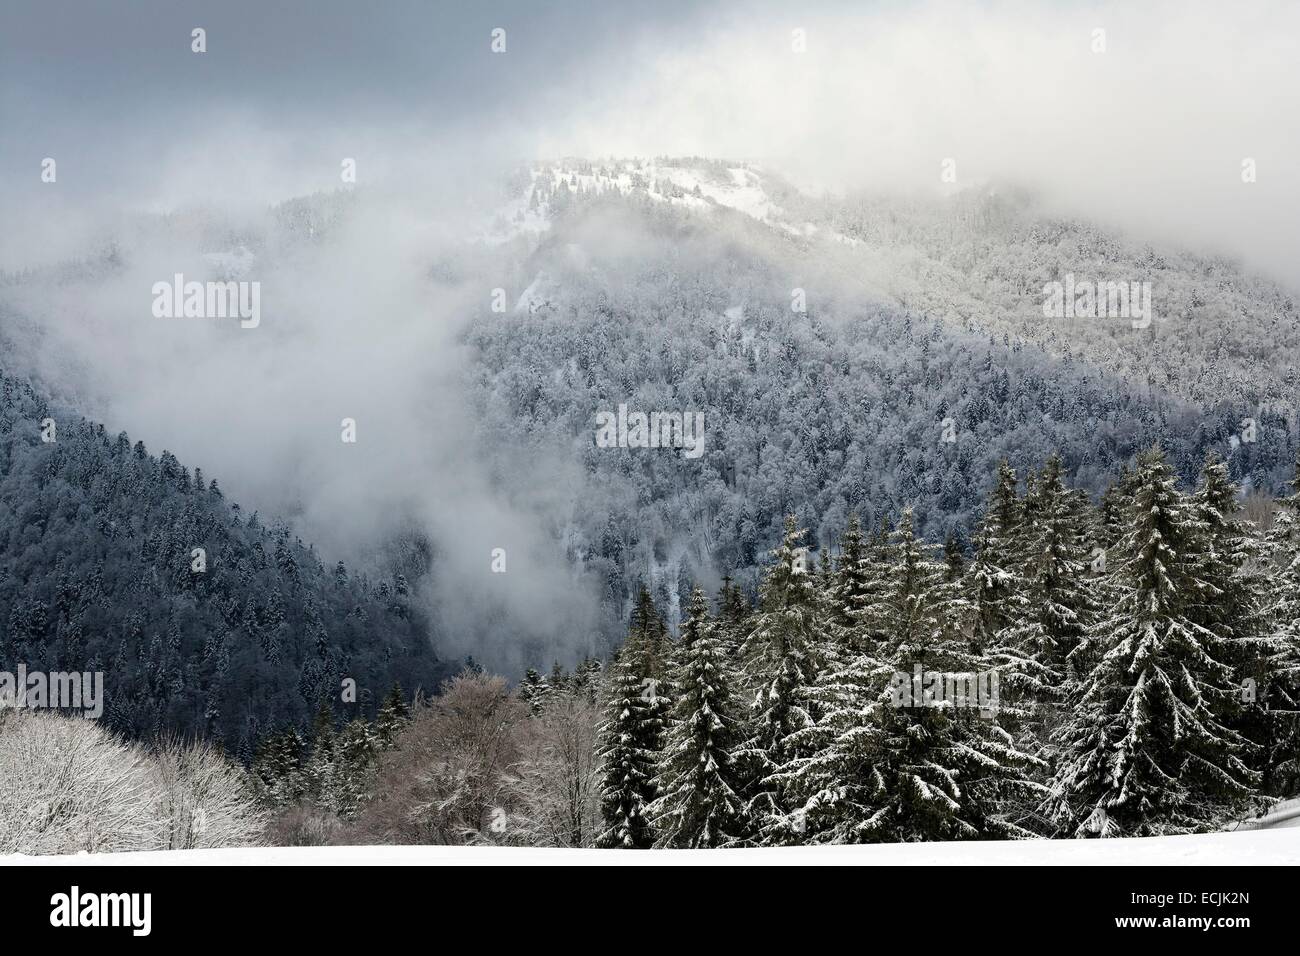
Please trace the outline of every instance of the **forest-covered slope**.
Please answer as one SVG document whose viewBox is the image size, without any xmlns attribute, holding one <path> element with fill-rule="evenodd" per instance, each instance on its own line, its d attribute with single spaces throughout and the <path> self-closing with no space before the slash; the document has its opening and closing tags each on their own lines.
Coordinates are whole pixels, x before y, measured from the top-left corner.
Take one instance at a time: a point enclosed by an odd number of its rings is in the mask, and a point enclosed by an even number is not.
<svg viewBox="0 0 1300 956">
<path fill-rule="evenodd" d="M 217 483 L 165 452 L 155 458 L 141 443 L 51 406 L 25 382 L 0 373 L 0 670 L 103 670 L 105 684 L 104 719 L 112 729 L 141 738 L 163 731 L 213 736 L 242 757 L 250 757 L 259 737 L 282 726 L 305 725 L 324 701 L 341 717 L 373 713 L 394 683 L 432 690 L 450 670 L 431 649 L 429 620 L 410 602 L 406 580 L 376 581 L 350 575 L 342 562 L 328 569 L 313 550 L 281 526 L 267 526 L 223 497 Z M 355 703 L 344 701 L 344 679 L 356 681 Z"/>
<path fill-rule="evenodd" d="M 361 189 L 299 197 L 250 218 L 198 210 L 135 218 L 77 263 L 0 277 L 0 332 L 14 342 L 10 367 L 66 403 L 118 427 L 162 428 L 173 448 L 199 429 L 143 401 L 121 402 L 122 377 L 79 373 L 98 366 L 78 319 L 130 342 L 124 353 L 145 368 L 203 362 L 207 383 L 239 380 L 248 400 L 205 419 L 220 438 L 186 455 L 216 463 L 246 498 L 282 482 L 285 493 L 262 509 L 317 524 L 298 533 L 321 541 L 338 510 L 298 502 L 332 500 L 320 488 L 392 481 L 382 509 L 386 526 L 428 541 L 443 588 L 411 586 L 411 599 L 462 646 L 508 674 L 613 648 L 642 578 L 675 625 L 695 579 L 713 588 L 729 573 L 754 597 L 762 555 L 779 539 L 782 516 L 793 512 L 814 545 L 832 542 L 854 511 L 870 523 L 910 507 L 920 535 L 967 545 L 981 498 L 1002 457 L 1022 472 L 1059 452 L 1069 482 L 1097 497 L 1147 447 L 1159 442 L 1180 479 L 1191 482 L 1209 450 L 1219 453 L 1244 494 L 1281 492 L 1297 453 L 1295 368 L 1300 365 L 1300 322 L 1291 292 L 1224 259 L 1151 245 L 1048 210 L 1016 192 L 974 188 L 942 199 L 810 196 L 746 164 L 687 159 L 542 162 L 515 174 L 480 229 L 420 208 L 393 219 L 390 197 Z M 267 321 L 255 332 L 200 337 L 191 325 L 153 325 L 140 290 L 181 260 L 196 277 L 246 278 L 266 285 Z M 1152 283 L 1153 323 L 1143 330 L 1117 319 L 1055 321 L 1043 317 L 1043 284 L 1064 278 Z M 703 415 L 704 453 L 690 458 L 671 449 L 599 447 L 596 416 L 619 408 Z M 334 380 L 353 389 L 339 417 L 374 396 L 361 461 L 383 463 L 343 475 L 316 409 L 334 401 Z M 284 405 L 274 442 L 241 440 L 238 417 Z M 517 528 L 509 572 L 481 586 L 482 552 Z M 376 544 L 354 530 L 339 543 L 373 555 Z M 528 582 L 544 561 L 565 566 L 563 576 Z M 358 367 L 390 388 L 356 390 Z M 513 582 L 526 582 L 503 619 L 501 599 Z M 378 415 L 394 420 L 386 446 L 375 440 Z M 376 527 L 373 508 L 353 524 Z M 335 380 L 305 370 L 332 367 Z"/>
<path fill-rule="evenodd" d="M 478 360 L 469 373 L 487 449 L 568 447 L 587 469 L 587 483 L 568 532 L 575 553 L 601 578 L 606 602 L 626 610 L 638 574 L 647 574 L 672 620 L 684 605 L 689 581 L 734 572 L 753 593 L 758 558 L 779 536 L 781 515 L 793 512 L 816 544 L 830 541 L 853 511 L 871 522 L 911 506 L 919 530 L 931 539 L 967 538 L 989 477 L 1002 457 L 1023 471 L 1059 451 L 1069 481 L 1098 496 L 1144 448 L 1160 442 L 1181 479 L 1192 480 L 1208 450 L 1221 454 L 1243 489 L 1277 492 L 1288 478 L 1297 448 L 1291 408 L 1279 404 L 1278 355 L 1296 356 L 1294 307 L 1275 287 L 1234 272 L 1230 265 L 1174 256 L 1153 265 L 1147 248 L 1127 245 L 1079 223 L 1027 225 L 1032 214 L 995 198 L 968 195 L 943 203 L 874 207 L 851 199 L 838 206 L 836 239 L 827 235 L 830 205 L 776 190 L 762 201 L 762 176 L 699 163 L 687 168 L 662 162 L 650 172 L 574 162 L 534 172 L 511 237 L 501 240 L 513 307 L 502 313 L 484 307 L 465 336 Z M 1024 323 L 983 278 L 933 264 L 969 249 L 968 273 L 1004 249 L 1024 266 L 1018 309 L 1041 308 L 1042 277 L 1075 261 L 1082 276 L 1103 259 L 1114 276 L 1151 277 L 1176 295 L 1150 335 L 1118 321 L 1015 333 Z M 665 449 L 601 448 L 593 441 L 597 413 L 624 404 L 630 409 L 703 412 L 706 435 L 704 455 L 694 460 Z M 912 300 L 874 281 L 888 260 L 846 233 L 857 231 L 925 269 L 897 266 L 889 275 L 926 293 Z M 1275 347 L 1255 377 L 1245 373 L 1267 333 Z M 1250 328 L 1210 339 L 1206 330 L 1231 319 Z M 1204 302 L 1217 281 L 1223 294 Z"/>
</svg>

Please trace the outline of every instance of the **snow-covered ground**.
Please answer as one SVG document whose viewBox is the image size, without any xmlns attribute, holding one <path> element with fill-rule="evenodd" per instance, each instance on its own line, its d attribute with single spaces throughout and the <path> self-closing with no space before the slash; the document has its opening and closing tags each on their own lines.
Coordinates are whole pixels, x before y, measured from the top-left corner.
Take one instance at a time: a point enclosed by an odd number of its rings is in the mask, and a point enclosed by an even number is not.
<svg viewBox="0 0 1300 956">
<path fill-rule="evenodd" d="M 780 849 L 628 852 L 560 849 L 379 846 L 200 850 L 51 857 L 0 856 L 0 864 L 202 865 L 284 864 L 289 865 L 436 864 L 459 865 L 510 864 L 568 865 L 603 864 L 758 865 L 772 863 L 800 865 L 843 864 L 943 866 L 980 865 L 1300 865 L 1300 829 L 1293 820 L 1285 827 L 1203 835 L 1115 840 L 1026 841 L 902 844 L 843 847 L 807 847 Z"/>
<path fill-rule="evenodd" d="M 1255 830 L 1271 830 L 1300 827 L 1300 797 L 1276 803 L 1265 815 L 1243 821 L 1236 829 L 1240 831 Z"/>
</svg>

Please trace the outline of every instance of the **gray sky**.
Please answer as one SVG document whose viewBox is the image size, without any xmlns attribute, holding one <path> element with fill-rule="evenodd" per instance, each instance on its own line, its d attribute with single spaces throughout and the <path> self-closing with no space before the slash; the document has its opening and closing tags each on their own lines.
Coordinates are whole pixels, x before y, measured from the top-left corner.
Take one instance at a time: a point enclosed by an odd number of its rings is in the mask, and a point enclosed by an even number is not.
<svg viewBox="0 0 1300 956">
<path fill-rule="evenodd" d="M 617 4 L 584 0 L 557 3 L 388 0 L 370 3 L 329 0 L 228 0 L 200 3 L 189 0 L 35 0 L 9 0 L 0 13 L 0 68 L 8 107 L 43 115 L 38 129 L 65 129 L 70 123 L 163 120 L 211 108 L 254 105 L 281 120 L 367 123 L 417 115 L 431 124 L 493 114 L 510 103 L 518 104 L 521 116 L 544 101 L 549 89 L 573 79 L 600 49 L 626 45 L 640 32 L 664 35 L 691 5 L 672 0 L 639 6 L 634 19 Z M 488 49 L 491 29 L 507 29 L 508 57 L 494 57 Z M 192 54 L 190 32 L 196 26 L 208 30 L 208 51 L 203 57 Z"/>
<path fill-rule="evenodd" d="M 566 2 L 447 3 L 440 0 L 385 0 L 378 2 L 228 0 L 204 3 L 181 0 L 128 0 L 116 3 L 69 0 L 7 0 L 0 9 L 0 106 L 6 125 L 0 168 L 6 178 L 26 179 L 34 157 L 62 157 L 67 191 L 97 195 L 124 188 L 134 195 L 156 180 L 156 170 L 190 140 L 217 141 L 225 128 L 253 130 L 253 143 L 224 138 L 221 146 L 236 166 L 239 152 L 267 150 L 270 137 L 289 144 L 299 163 L 307 163 L 314 146 L 362 139 L 378 130 L 407 134 L 462 152 L 530 155 L 538 128 L 576 114 L 570 93 L 594 85 L 592 71 L 616 64 L 632 70 L 634 51 L 667 42 L 690 5 L 671 0 L 640 6 L 634 20 L 619 5 L 585 0 Z M 207 53 L 191 52 L 191 30 L 197 26 L 207 31 Z M 491 31 L 506 29 L 506 54 L 490 52 Z"/>
<path fill-rule="evenodd" d="M 1300 235 L 1300 180 L 1293 172 L 1300 136 L 1295 117 L 1300 97 L 1300 4 L 1259 0 L 1230 4 L 1185 0 L 1133 4 L 1056 2 L 912 3 L 595 2 L 257 2 L 7 0 L 0 8 L 0 198 L 13 220 L 50 218 L 52 201 L 69 221 L 87 213 L 87 205 L 168 207 L 243 197 L 265 201 L 336 184 L 339 156 L 355 156 L 368 182 L 387 177 L 414 188 L 521 159 L 566 154 L 686 154 L 764 161 L 808 188 L 933 189 L 942 159 L 955 158 L 961 183 L 1008 180 L 1032 186 L 1065 209 L 1152 237 L 1222 249 L 1295 284 Z M 59 160 L 58 200 L 38 182 L 39 162 L 46 155 Z M 208 30 L 208 53 L 189 51 L 193 26 Z M 507 30 L 507 53 L 490 53 L 490 31 Z M 30 237 L 18 249 L 0 239 L 0 264 L 33 246 Z M 1247 157 L 1257 163 L 1258 181 L 1245 187 L 1239 173 Z M 806 35 L 806 53 L 791 49 L 796 28 Z M 1097 29 L 1105 30 L 1105 53 L 1094 50 Z"/>
</svg>

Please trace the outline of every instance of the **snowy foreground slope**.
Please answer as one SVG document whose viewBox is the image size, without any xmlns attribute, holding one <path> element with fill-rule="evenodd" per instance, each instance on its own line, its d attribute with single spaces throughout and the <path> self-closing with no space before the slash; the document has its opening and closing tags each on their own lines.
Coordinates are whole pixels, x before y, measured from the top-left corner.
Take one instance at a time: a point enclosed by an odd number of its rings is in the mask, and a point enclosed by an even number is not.
<svg viewBox="0 0 1300 956">
<path fill-rule="evenodd" d="M 898 865 L 941 866 L 974 865 L 1300 865 L 1300 829 L 1293 819 L 1275 829 L 1187 836 L 1108 840 L 1058 840 L 912 843 L 858 846 L 775 848 L 720 851 L 652 851 L 631 853 L 597 850 L 436 846 L 390 846 L 193 850 L 64 857 L 0 856 L 0 866 L 20 862 L 41 865 L 88 864 L 123 865 L 237 865 L 253 863 L 299 865 L 380 864 L 407 865 L 435 864 L 472 865 L 489 863 L 540 864 L 692 864 Z"/>
</svg>

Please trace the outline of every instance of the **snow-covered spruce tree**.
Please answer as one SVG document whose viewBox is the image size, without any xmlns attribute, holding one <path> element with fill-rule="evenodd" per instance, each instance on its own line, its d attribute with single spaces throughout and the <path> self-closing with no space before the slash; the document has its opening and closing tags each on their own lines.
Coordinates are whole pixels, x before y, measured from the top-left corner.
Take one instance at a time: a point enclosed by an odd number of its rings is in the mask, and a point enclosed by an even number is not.
<svg viewBox="0 0 1300 956">
<path fill-rule="evenodd" d="M 1300 461 L 1298 457 L 1290 494 L 1280 500 L 1267 540 L 1270 561 L 1265 566 L 1266 579 L 1263 583 L 1265 606 L 1263 654 L 1258 655 L 1255 675 L 1257 698 L 1249 712 L 1261 721 L 1258 737 L 1262 744 L 1259 764 L 1263 777 L 1260 789 L 1269 796 L 1290 796 L 1300 789 Z"/>
<path fill-rule="evenodd" d="M 571 676 L 558 661 L 554 661 L 550 672 L 543 680 L 542 700 L 545 707 L 545 701 L 553 695 L 561 695 L 570 690 Z"/>
<path fill-rule="evenodd" d="M 1102 548 L 1109 548 L 1122 539 L 1128 527 L 1128 509 L 1134 495 L 1136 474 L 1123 465 L 1117 478 L 1102 495 L 1099 505 L 1099 513 L 1098 542 Z"/>
<path fill-rule="evenodd" d="M 877 612 L 891 584 L 897 557 L 894 542 L 894 530 L 890 518 L 882 518 L 876 532 L 865 544 L 863 557 L 859 563 L 862 576 L 862 597 L 856 602 L 857 607 L 849 611 L 856 621 L 851 651 L 868 654 L 888 641 L 888 635 L 880 628 L 883 623 Z"/>
<path fill-rule="evenodd" d="M 947 696 L 942 685 L 935 695 L 914 696 L 915 681 L 938 673 L 940 684 L 969 690 L 986 663 L 972 651 L 958 623 L 969 618 L 969 608 L 958 583 L 950 580 L 946 564 L 915 538 L 911 511 L 905 511 L 890 541 L 895 558 L 882 599 L 871 607 L 872 626 L 887 637 L 872 654 L 861 654 L 834 672 L 821 675 L 811 693 L 821 713 L 816 725 L 799 736 L 817 743 L 813 756 L 794 762 L 785 775 L 803 803 L 790 814 L 790 827 L 803 828 L 810 842 L 872 842 L 1005 837 L 1027 835 L 1002 817 L 1003 804 L 1041 790 L 1025 773 L 1038 762 L 1015 748 L 1010 735 L 988 714 L 981 716 L 978 698 Z"/>
<path fill-rule="evenodd" d="M 1041 702 L 1058 701 L 1068 670 L 1067 657 L 1083 638 L 1097 611 L 1088 580 L 1088 545 L 1079 522 L 1074 497 L 1062 482 L 1060 457 L 1051 456 L 1034 483 L 1032 507 L 1026 510 L 1030 516 L 1021 534 L 1023 564 L 1019 579 L 1022 590 L 1016 615 L 996 637 L 997 654 L 1010 666 L 1001 686 L 1004 694 Z"/>
<path fill-rule="evenodd" d="M 740 644 L 747 633 L 748 619 L 751 609 L 741 588 L 730 576 L 725 576 L 717 598 L 718 616 L 715 622 L 715 637 L 723 643 L 728 654 L 734 658 L 738 657 Z"/>
<path fill-rule="evenodd" d="M 673 695 L 670 671 L 674 660 L 675 648 L 663 618 L 648 589 L 643 585 L 639 590 L 632 617 L 629 636 L 625 645 L 630 644 L 636 670 L 641 679 L 642 695 L 645 701 L 648 726 L 654 730 L 649 742 L 656 754 L 662 746 L 662 735 L 666 728 Z"/>
<path fill-rule="evenodd" d="M 345 820 L 355 817 L 370 793 L 382 742 L 373 726 L 363 719 L 357 718 L 348 723 L 338 735 L 328 783 L 324 790 L 331 798 L 327 808 Z"/>
<path fill-rule="evenodd" d="M 1023 617 L 1025 610 L 1024 588 L 1020 573 L 1022 554 L 1022 504 L 1017 495 L 1015 472 L 1004 459 L 999 463 L 995 485 L 990 495 L 975 538 L 976 553 L 967 571 L 967 588 L 972 605 L 971 641 L 976 652 L 981 653 L 995 644 L 999 633 L 1010 623 Z"/>
<path fill-rule="evenodd" d="M 807 756 L 789 761 L 775 779 L 787 787 L 789 809 L 783 831 L 798 835 L 800 843 L 858 843 L 872 839 L 872 826 L 887 799 L 884 776 L 877 767 L 885 752 L 881 709 L 893 669 L 867 653 L 850 654 L 819 673 L 808 695 L 820 714 L 814 722 L 790 735 L 792 744 Z"/>
<path fill-rule="evenodd" d="M 279 733 L 265 737 L 259 742 L 251 766 L 253 785 L 261 803 L 272 808 L 283 807 L 300 799 L 306 788 L 303 772 L 306 745 L 298 731 L 291 728 Z"/>
<path fill-rule="evenodd" d="M 817 572 L 814 581 L 814 586 L 824 595 L 829 595 L 835 579 L 835 565 L 831 557 L 830 548 L 822 548 L 819 554 Z"/>
<path fill-rule="evenodd" d="M 1018 613 L 998 635 L 988 655 L 1000 674 L 1000 721 L 1012 734 L 1018 746 L 1045 762 L 1033 770 L 1034 779 L 1045 782 L 1054 772 L 1055 751 L 1050 740 L 1073 707 L 1063 692 L 1071 673 L 1071 653 L 1083 640 L 1098 608 L 1085 528 L 1089 526 L 1090 503 L 1066 488 L 1061 480 L 1061 460 L 1054 454 L 1036 476 L 1025 502 L 1025 523 L 1020 537 L 1023 550 Z M 1051 833 L 1054 824 L 1037 811 L 1042 798 L 1037 796 L 1029 803 L 1008 802 L 1004 809 L 1011 819 L 1022 821 L 1040 833 Z"/>
<path fill-rule="evenodd" d="M 694 588 L 687 610 L 688 618 L 682 628 L 680 656 L 672 677 L 676 695 L 657 776 L 658 797 L 649 809 L 660 847 L 711 848 L 730 845 L 745 839 L 747 832 L 744 802 L 739 792 L 742 784 L 732 753 L 740 735 L 739 717 L 733 691 L 736 681 L 733 663 L 708 618 L 708 603 L 701 590 Z"/>
<path fill-rule="evenodd" d="M 1237 487 L 1229 478 L 1227 466 L 1213 453 L 1207 456 L 1192 503 L 1204 527 L 1205 543 L 1200 553 L 1202 564 L 1200 575 L 1208 584 L 1204 602 L 1192 614 L 1197 623 L 1227 638 L 1226 661 L 1233 666 L 1240 692 L 1239 713 L 1232 725 L 1257 746 L 1250 766 L 1268 776 L 1275 754 L 1271 753 L 1277 721 L 1287 710 L 1288 689 L 1272 678 L 1278 654 L 1286 651 L 1286 645 L 1271 629 L 1268 617 L 1264 544 L 1254 527 L 1242 519 Z M 1282 704 L 1277 714 L 1270 711 L 1273 704 Z M 1272 781 L 1261 778 L 1262 791 Z"/>
<path fill-rule="evenodd" d="M 966 563 L 966 559 L 961 542 L 955 535 L 950 534 L 944 542 L 944 559 L 948 572 L 948 580 L 959 580 L 964 576 Z"/>
<path fill-rule="evenodd" d="M 1198 623 L 1197 618 L 1214 585 L 1205 578 L 1206 531 L 1195 505 L 1176 489 L 1174 473 L 1157 447 L 1140 457 L 1128 511 L 1128 530 L 1115 546 L 1109 568 L 1118 600 L 1091 628 L 1074 655 L 1097 663 L 1066 689 L 1068 698 L 1077 702 L 1075 711 L 1056 736 L 1062 752 L 1047 808 L 1066 833 L 1074 835 L 1135 836 L 1205 831 L 1239 813 L 1256 786 L 1257 776 L 1246 763 L 1252 746 L 1231 726 L 1240 692 L 1230 663 L 1230 637 Z"/>
<path fill-rule="evenodd" d="M 543 708 L 546 686 L 544 680 L 535 668 L 529 667 L 520 681 L 517 691 L 520 698 L 529 708 L 531 714 L 535 717 L 540 715 Z"/>
<path fill-rule="evenodd" d="M 596 844 L 603 848 L 648 848 L 653 842 L 646 807 L 653 798 L 655 751 L 651 743 L 641 679 L 627 661 L 620 659 L 614 663 L 610 673 L 604 722 L 598 730 L 602 771 L 600 805 L 603 827 Z"/>
<path fill-rule="evenodd" d="M 1195 611 L 1198 622 L 1218 634 L 1242 644 L 1251 644 L 1264 628 L 1260 596 L 1263 587 L 1257 579 L 1259 562 L 1263 552 L 1262 544 L 1253 530 L 1240 517 L 1237 486 L 1229 479 L 1227 465 L 1211 452 L 1204 463 L 1198 487 L 1191 500 L 1204 535 L 1203 547 L 1198 551 L 1201 561 L 1200 576 L 1208 585 L 1203 601 Z"/>
<path fill-rule="evenodd" d="M 654 841 L 646 807 L 657 797 L 654 775 L 670 702 L 663 692 L 666 683 L 664 672 L 667 636 L 648 589 L 641 587 L 628 636 L 609 674 L 604 721 L 599 729 L 599 750 L 602 766 L 600 804 L 603 827 L 596 844 L 603 848 L 649 848 Z"/>
<path fill-rule="evenodd" d="M 603 663 L 600 659 L 584 655 L 584 659 L 578 666 L 575 672 L 575 694 L 583 697 L 593 705 L 597 705 L 601 699 L 601 690 L 603 679 Z"/>
<path fill-rule="evenodd" d="M 376 729 L 380 749 L 390 749 L 410 720 L 411 712 L 406 702 L 400 683 L 395 682 L 378 713 L 376 723 Z"/>
<path fill-rule="evenodd" d="M 334 767 L 336 735 L 333 712 L 329 702 L 322 701 L 313 720 L 310 753 L 304 767 L 303 778 L 307 794 L 315 803 L 331 808 L 334 798 L 332 787 L 335 777 Z"/>
<path fill-rule="evenodd" d="M 829 601 L 830 613 L 827 624 L 828 632 L 837 645 L 846 652 L 852 649 L 861 650 L 860 617 L 870 598 L 873 581 L 871 567 L 868 561 L 868 543 L 861 529 L 857 513 L 850 516 L 847 528 L 841 538 L 841 551 L 830 587 Z"/>
<path fill-rule="evenodd" d="M 1020 745 L 1037 750 L 1033 740 L 1036 698 L 1040 689 L 1053 683 L 1050 670 L 1040 660 L 1035 648 L 1013 631 L 1034 615 L 1029 602 L 1025 563 L 1030 544 L 1028 540 L 1042 506 L 1039 494 L 1040 477 L 1030 472 L 1024 497 L 1016 496 L 1016 473 L 1005 460 L 999 462 L 995 484 L 988 498 L 975 538 L 975 554 L 965 574 L 964 589 L 970 604 L 968 625 L 962 625 L 968 634 L 970 650 L 980 669 L 996 669 L 1000 684 L 1000 716 L 1003 724 L 1012 730 Z"/>
<path fill-rule="evenodd" d="M 782 543 L 771 552 L 774 562 L 767 570 L 761 587 L 759 608 L 750 619 L 750 630 L 741 647 L 745 680 L 749 690 L 749 736 L 736 754 L 746 776 L 747 811 L 759 842 L 777 844 L 797 841 L 798 834 L 788 829 L 788 810 L 782 782 L 787 765 L 801 755 L 791 735 L 812 725 L 814 716 L 809 711 L 808 691 L 816 677 L 820 652 L 829 644 L 824 621 L 824 604 L 813 585 L 812 576 L 798 568 L 797 554 L 804 531 L 796 528 L 794 516 L 787 516 Z"/>
</svg>

